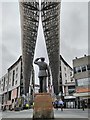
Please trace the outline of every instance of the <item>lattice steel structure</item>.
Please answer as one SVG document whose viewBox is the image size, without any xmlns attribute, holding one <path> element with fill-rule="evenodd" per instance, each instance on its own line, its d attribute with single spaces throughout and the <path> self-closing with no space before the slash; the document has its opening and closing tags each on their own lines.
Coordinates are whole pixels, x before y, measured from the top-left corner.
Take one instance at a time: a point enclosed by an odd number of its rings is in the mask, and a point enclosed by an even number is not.
<svg viewBox="0 0 90 120">
<path fill-rule="evenodd" d="M 42 20 L 44 32 L 46 43 L 47 50 L 50 64 L 52 75 L 52 76 L 54 91 L 57 95 L 59 91 L 59 74 L 60 64 L 59 66 L 60 60 L 59 56 L 60 54 L 59 50 L 60 46 L 59 48 L 60 42 L 59 44 L 60 40 L 60 2 L 45 2 L 46 0 L 43 2 L 42 3 L 41 8 L 42 16 Z"/>
<path fill-rule="evenodd" d="M 56 2 L 51 2 L 54 0 L 50 0 L 50 2 L 45 2 L 49 0 L 43 0 L 43 2 L 41 2 L 41 9 L 39 9 L 39 2 L 38 2 L 34 0 L 34 2 L 20 2 L 21 24 L 22 42 L 22 49 L 23 63 L 24 85 L 25 91 L 23 92 L 28 93 L 29 87 L 30 78 L 32 70 L 32 66 L 34 55 L 35 47 L 37 36 L 38 27 L 39 23 L 39 13 L 41 12 L 42 21 L 44 33 L 47 49 L 49 60 L 50 65 L 52 74 L 52 78 L 54 89 L 54 91 L 57 95 L 59 92 L 59 77 L 60 79 L 59 72 L 60 64 L 60 59 L 59 55 L 60 55 L 59 49 L 60 35 L 60 6 L 61 2 L 60 1 Z"/>
<path fill-rule="evenodd" d="M 39 23 L 39 3 L 37 2 L 20 2 L 20 6 L 21 20 L 21 32 L 22 36 L 21 34 L 22 38 L 22 54 L 23 68 L 23 72 L 24 88 L 24 92 L 25 94 L 29 92 L 29 88 L 30 80 L 32 69 L 32 65 L 34 54 L 35 47 L 37 36 L 38 27 Z"/>
</svg>

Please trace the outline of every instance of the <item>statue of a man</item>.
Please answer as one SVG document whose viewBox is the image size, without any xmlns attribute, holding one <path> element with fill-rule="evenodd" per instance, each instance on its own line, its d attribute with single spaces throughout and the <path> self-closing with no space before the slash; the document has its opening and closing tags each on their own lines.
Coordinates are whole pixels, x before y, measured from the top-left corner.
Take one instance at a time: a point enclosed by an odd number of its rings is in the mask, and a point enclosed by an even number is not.
<svg viewBox="0 0 90 120">
<path fill-rule="evenodd" d="M 40 86 L 40 92 L 42 93 L 43 92 L 47 92 L 47 84 L 46 79 L 48 76 L 48 81 L 49 81 L 48 85 L 50 85 L 50 70 L 48 65 L 45 61 L 44 63 L 45 59 L 46 58 L 40 57 L 42 58 L 37 58 L 34 62 L 35 65 L 36 63 L 39 67 L 39 74 L 38 74 Z M 40 59 L 42 61 L 37 61 Z"/>
</svg>

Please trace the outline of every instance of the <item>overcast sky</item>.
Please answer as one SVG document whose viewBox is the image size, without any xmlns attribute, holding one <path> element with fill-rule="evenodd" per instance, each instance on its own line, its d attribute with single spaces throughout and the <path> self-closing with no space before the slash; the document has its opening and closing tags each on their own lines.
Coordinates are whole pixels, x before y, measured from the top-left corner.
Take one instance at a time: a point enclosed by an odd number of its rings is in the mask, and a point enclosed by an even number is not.
<svg viewBox="0 0 90 120">
<path fill-rule="evenodd" d="M 66 61 L 72 66 L 72 60 L 76 57 L 81 57 L 85 54 L 88 54 L 88 3 L 86 2 L 73 2 L 74 0 L 70 0 L 71 2 L 64 2 L 67 0 L 62 0 L 61 8 L 61 12 L 60 23 L 61 24 L 60 29 L 60 35 L 61 33 L 60 40 L 60 50 L 61 54 Z M 20 15 L 18 2 L 0 2 L 0 28 L 3 28 L 1 29 L 0 30 L 0 68 L 2 68 L 2 70 L 0 72 L 0 77 L 6 73 L 8 68 L 18 59 L 21 54 L 21 45 L 20 22 Z M 46 48 L 45 43 L 42 26 L 41 23 L 41 19 L 40 21 L 38 33 L 38 35 L 35 53 L 35 58 L 38 57 L 43 56 L 45 57 L 47 62 L 48 62 L 48 58 Z M 35 65 L 35 69 L 39 69 L 36 67 Z M 83 1 L 85 0 L 80 0 Z M 2 21 L 1 19 L 2 16 Z"/>
</svg>

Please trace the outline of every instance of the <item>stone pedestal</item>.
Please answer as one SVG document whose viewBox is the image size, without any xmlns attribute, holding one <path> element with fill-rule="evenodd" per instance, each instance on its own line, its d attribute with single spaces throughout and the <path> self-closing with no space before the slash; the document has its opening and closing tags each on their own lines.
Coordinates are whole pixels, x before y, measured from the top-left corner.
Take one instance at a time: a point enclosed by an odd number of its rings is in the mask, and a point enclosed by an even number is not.
<svg viewBox="0 0 90 120">
<path fill-rule="evenodd" d="M 52 99 L 49 93 L 40 93 L 35 95 L 35 99 L 34 104 L 35 102 L 34 106 L 33 115 L 33 119 L 39 118 L 40 119 L 45 119 L 45 118 L 49 119 L 54 118 L 54 111 L 53 110 Z"/>
</svg>

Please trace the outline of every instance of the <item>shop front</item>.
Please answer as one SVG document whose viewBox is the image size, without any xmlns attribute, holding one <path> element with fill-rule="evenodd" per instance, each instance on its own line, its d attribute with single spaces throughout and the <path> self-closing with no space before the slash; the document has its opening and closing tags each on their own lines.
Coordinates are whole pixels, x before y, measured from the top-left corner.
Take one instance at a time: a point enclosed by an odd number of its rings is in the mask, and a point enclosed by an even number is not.
<svg viewBox="0 0 90 120">
<path fill-rule="evenodd" d="M 70 108 L 71 109 L 76 108 L 76 97 L 72 96 L 65 96 L 64 99 L 65 108 Z"/>
<path fill-rule="evenodd" d="M 17 88 L 16 88 L 12 90 L 11 95 L 12 106 L 11 109 L 14 109 L 15 103 L 16 98 L 18 97 L 17 94 Z"/>
<path fill-rule="evenodd" d="M 74 97 L 75 95 L 77 99 L 76 102 L 77 100 L 77 106 L 78 104 L 77 108 L 82 108 L 82 104 L 81 103 L 83 99 L 85 102 L 85 108 L 90 108 L 90 92 L 86 92 L 84 93 L 74 93 Z"/>
</svg>

